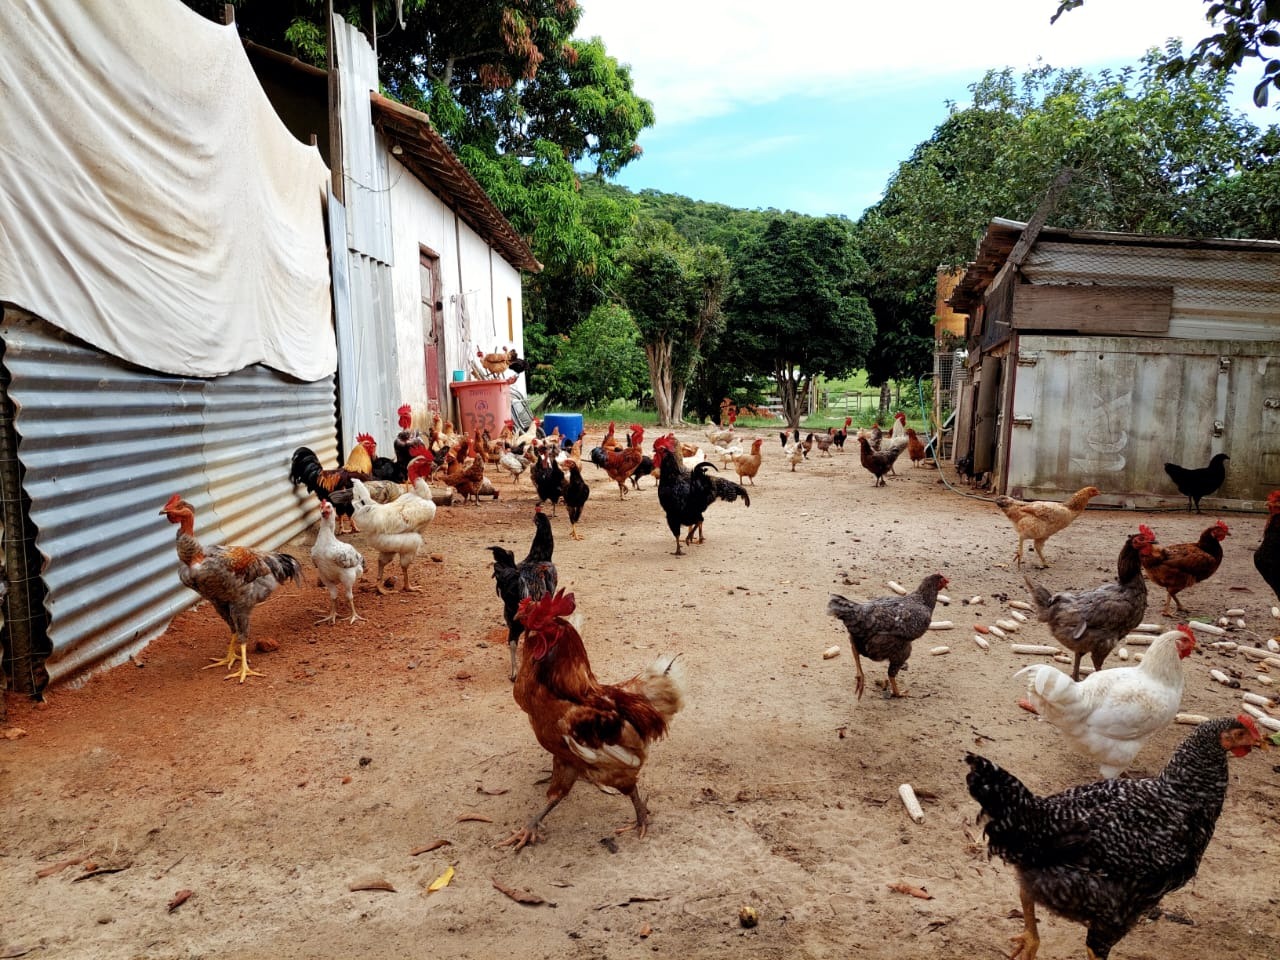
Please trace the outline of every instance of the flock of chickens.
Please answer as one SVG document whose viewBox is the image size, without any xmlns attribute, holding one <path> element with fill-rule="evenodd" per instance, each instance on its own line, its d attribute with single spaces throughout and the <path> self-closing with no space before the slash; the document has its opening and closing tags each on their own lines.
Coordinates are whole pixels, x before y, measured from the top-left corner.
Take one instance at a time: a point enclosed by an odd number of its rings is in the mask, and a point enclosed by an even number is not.
<svg viewBox="0 0 1280 960">
<path fill-rule="evenodd" d="M 1018 704 L 1056 725 L 1069 745 L 1097 761 L 1103 780 L 1037 798 L 1012 775 L 980 756 L 968 754 L 968 788 L 986 816 L 989 849 L 1016 867 L 1025 923 L 1014 957 L 1034 960 L 1038 947 L 1037 904 L 1086 925 L 1088 956 L 1101 959 L 1162 896 L 1193 878 L 1226 797 L 1227 753 L 1240 756 L 1266 744 L 1250 715 L 1204 722 L 1177 749 L 1160 775 L 1141 780 L 1122 777 L 1144 744 L 1172 721 L 1183 696 L 1182 662 L 1197 645 L 1187 624 L 1158 636 L 1137 665 L 1101 670 L 1106 658 L 1141 621 L 1147 606 L 1148 577 L 1182 613 L 1178 594 L 1211 576 L 1220 565 L 1227 524 L 1217 521 L 1194 543 L 1161 545 L 1146 524 L 1124 540 L 1114 579 L 1089 590 L 1054 592 L 1024 576 L 1033 603 L 1026 605 L 1075 658 L 1070 676 L 1047 663 L 1025 667 L 1026 695 Z M 580 779 L 630 798 L 636 819 L 625 827 L 644 835 L 649 814 L 636 784 L 650 745 L 663 735 L 686 697 L 684 672 L 677 658 L 664 656 L 623 684 L 605 685 L 594 676 L 579 632 L 574 596 L 558 589 L 552 525 L 542 505 L 564 501 L 574 539 L 590 490 L 581 475 L 582 438 L 539 437 L 536 422 L 526 435 L 455 437 L 437 423 L 425 438 L 409 428 L 404 407 L 394 460 L 377 457 L 372 440 L 362 435 L 359 450 L 341 469 L 326 470 L 305 446 L 294 452 L 290 478 L 321 499 L 321 521 L 310 556 L 329 595 L 329 611 L 318 623 L 336 623 L 340 598 L 356 623 L 354 588 L 365 568 L 362 552 L 337 537 L 344 517 L 378 555 L 376 590 L 387 593 L 386 566 L 398 560 L 401 590 L 413 591 L 409 572 L 437 508 L 429 482 L 438 479 L 477 503 L 485 463 L 496 463 L 517 482 L 527 468 L 538 497 L 533 541 L 523 561 L 501 545 L 488 547 L 507 629 L 514 697 L 554 762 L 546 806 L 505 842 L 518 849 L 541 838 L 541 822 Z M 262 675 L 249 667 L 250 612 L 280 584 L 302 581 L 301 564 L 290 554 L 230 546 L 205 547 L 194 537 L 194 509 L 176 494 L 159 512 L 176 525 L 180 581 L 207 598 L 232 631 L 228 651 L 208 667 L 226 666 L 228 679 Z M 720 476 L 701 448 L 662 435 L 643 453 L 643 428 L 633 425 L 620 442 L 613 424 L 588 459 L 618 484 L 620 500 L 651 474 L 678 555 L 702 533 L 706 510 L 717 500 L 751 502 L 747 488 Z M 859 603 L 834 594 L 826 608 L 850 633 L 859 700 L 865 688 L 862 658 L 888 663 L 885 685 L 893 698 L 906 695 L 897 682 L 915 641 L 928 630 L 945 577 L 935 572 L 913 592 Z M 1063 503 L 995 501 L 1018 533 L 1017 565 L 1029 540 L 1045 567 L 1044 543 L 1082 514 L 1099 488 L 1085 487 Z M 892 432 L 857 431 L 861 464 L 880 486 L 904 449 L 917 464 L 925 458 L 925 446 L 898 414 Z M 751 485 L 760 468 L 762 439 L 739 445 L 731 424 L 706 430 L 711 452 Z M 1268 498 L 1269 519 L 1254 565 L 1280 598 L 1280 490 Z M 792 470 L 812 453 L 843 449 L 849 425 L 824 435 L 780 434 Z M 1080 680 L 1080 659 L 1088 655 L 1094 670 Z M 1198 512 L 1202 495 L 1184 490 Z"/>
<path fill-rule="evenodd" d="M 1210 577 L 1221 564 L 1228 525 L 1217 520 L 1193 543 L 1162 545 L 1145 523 L 1124 540 L 1117 560 L 1116 579 L 1087 590 L 1054 592 L 1024 576 L 1032 601 L 1025 605 L 1075 657 L 1070 675 L 1045 662 L 1026 667 L 1014 675 L 1026 679 L 1026 695 L 1018 705 L 1054 724 L 1071 747 L 1096 761 L 1103 779 L 1045 797 L 1035 796 L 1015 777 L 981 756 L 967 754 L 969 792 L 982 805 L 989 850 L 1016 867 L 1024 922 L 1013 957 L 1034 960 L 1039 944 L 1036 905 L 1086 925 L 1088 957 L 1102 960 L 1139 919 L 1194 876 L 1221 812 L 1228 782 L 1226 755 L 1242 756 L 1267 744 L 1251 714 L 1203 722 L 1177 749 L 1158 777 L 1121 779 L 1147 740 L 1172 723 L 1181 705 L 1184 682 L 1182 663 L 1196 647 L 1195 632 L 1186 622 L 1156 637 L 1137 665 L 1101 670 L 1108 656 L 1142 621 L 1147 608 L 1147 579 L 1166 590 L 1165 613 L 1171 604 L 1186 613 L 1177 594 Z M 888 663 L 887 686 L 893 698 L 905 695 L 896 682 L 910 655 L 912 643 L 928 630 L 945 577 L 937 572 L 925 578 L 914 592 L 857 603 L 833 594 L 826 610 L 845 624 L 854 652 L 857 697 L 864 691 L 863 657 Z M 1021 566 L 1023 543 L 1030 540 L 1044 565 L 1043 543 L 1077 518 L 1101 491 L 1090 485 L 1062 503 L 998 498 L 996 504 L 1014 526 L 1019 540 L 1014 562 Z M 1280 492 L 1269 494 L 1267 527 L 1253 558 L 1256 569 L 1280 600 Z M 1199 500 L 1222 484 L 1220 456 L 1201 471 L 1166 470 L 1199 513 Z M 1081 681 L 1080 662 L 1088 654 L 1094 670 Z"/>
</svg>

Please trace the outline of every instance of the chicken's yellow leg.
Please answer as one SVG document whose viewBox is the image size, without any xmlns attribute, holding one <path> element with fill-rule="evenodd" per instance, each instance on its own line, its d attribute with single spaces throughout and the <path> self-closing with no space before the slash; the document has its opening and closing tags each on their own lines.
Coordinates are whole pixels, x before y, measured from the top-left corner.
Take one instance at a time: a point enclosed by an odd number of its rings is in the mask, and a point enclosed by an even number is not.
<svg viewBox="0 0 1280 960">
<path fill-rule="evenodd" d="M 218 666 L 226 666 L 229 671 L 233 669 L 238 659 L 235 650 L 238 637 L 233 632 L 226 655 L 222 658 L 212 659 L 212 662 L 201 669 L 209 669 Z"/>
<path fill-rule="evenodd" d="M 1009 960 L 1035 960 L 1040 943 L 1037 921 L 1035 913 L 1035 901 L 1025 887 L 1020 887 L 1020 892 L 1024 922 L 1024 932 L 1010 939 L 1017 945 Z"/>
<path fill-rule="evenodd" d="M 240 667 L 239 671 L 232 669 L 224 679 L 231 679 L 237 677 L 242 684 L 247 676 L 264 676 L 264 674 L 249 668 L 247 661 L 247 644 L 242 642 L 239 646 L 239 658 Z"/>
</svg>

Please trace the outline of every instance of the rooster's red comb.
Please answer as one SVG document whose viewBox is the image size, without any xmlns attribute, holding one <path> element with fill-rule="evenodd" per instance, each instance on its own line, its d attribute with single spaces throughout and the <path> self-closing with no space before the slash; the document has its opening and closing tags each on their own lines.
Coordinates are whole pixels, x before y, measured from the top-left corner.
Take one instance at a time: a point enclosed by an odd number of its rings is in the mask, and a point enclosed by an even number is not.
<svg viewBox="0 0 1280 960">
<path fill-rule="evenodd" d="M 367 441 L 373 441 L 374 438 L 370 434 L 366 433 L 358 433 L 356 437 L 358 443 L 364 444 Z"/>
<path fill-rule="evenodd" d="M 408 404 L 402 404 L 397 410 L 398 415 L 405 416 L 412 414 L 412 407 Z"/>
<path fill-rule="evenodd" d="M 530 633 L 544 632 L 566 616 L 573 613 L 576 607 L 573 593 L 566 594 L 563 587 L 553 595 L 547 595 L 537 600 L 522 599 L 516 617 Z"/>
<path fill-rule="evenodd" d="M 1140 524 L 1139 529 L 1140 534 L 1145 537 L 1150 539 L 1153 543 L 1157 542 L 1154 532 L 1152 531 L 1150 527 L 1144 524 Z"/>
<path fill-rule="evenodd" d="M 1236 720 L 1247 729 L 1254 738 L 1258 740 L 1262 739 L 1259 729 L 1253 717 L 1245 713 L 1237 715 Z"/>
</svg>

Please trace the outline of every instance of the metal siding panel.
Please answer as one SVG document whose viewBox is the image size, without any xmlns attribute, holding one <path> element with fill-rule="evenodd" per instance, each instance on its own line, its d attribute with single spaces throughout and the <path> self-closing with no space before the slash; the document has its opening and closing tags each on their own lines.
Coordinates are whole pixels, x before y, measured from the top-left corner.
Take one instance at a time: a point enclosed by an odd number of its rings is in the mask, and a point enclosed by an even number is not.
<svg viewBox="0 0 1280 960">
<path fill-rule="evenodd" d="M 1166 339 L 1026 337 L 1020 339 L 1020 355 L 1038 354 L 1035 368 L 1019 367 L 1013 413 L 1034 418 L 1032 428 L 1014 428 L 1010 440 L 1008 491 L 1019 497 L 1061 499 L 1085 485 L 1095 484 L 1105 492 L 1101 502 L 1140 507 L 1175 507 L 1185 502 L 1162 470 L 1165 461 L 1201 467 L 1218 451 L 1231 457 L 1226 482 L 1214 499 L 1233 509 L 1257 510 L 1275 481 L 1263 470 L 1262 457 L 1268 445 L 1264 403 L 1268 372 L 1276 367 L 1269 344 L 1228 341 L 1175 342 Z M 1222 436 L 1214 436 L 1214 420 L 1223 422 Z M 1225 369 L 1220 366 L 1222 356 L 1232 361 Z"/>
<path fill-rule="evenodd" d="M 343 450 L 350 451 L 357 433 L 368 432 L 378 438 L 392 438 L 400 431 L 394 415 L 401 402 L 394 318 L 391 312 L 392 267 L 353 253 L 351 259 L 353 349 L 345 358 L 343 369 L 343 399 L 342 422 Z M 347 406 L 347 396 L 352 398 L 351 407 Z M 380 440 L 384 447 L 388 440 Z"/>
<path fill-rule="evenodd" d="M 348 210 L 348 245 L 352 250 L 387 263 L 392 262 L 390 197 L 385 146 L 376 134 L 372 122 L 370 92 L 379 89 L 377 57 L 362 33 L 334 14 L 334 41 L 339 65 L 341 128 L 343 132 L 344 199 Z"/>
<path fill-rule="evenodd" d="M 65 335 L 45 323 L 10 310 L 3 326 L 24 481 L 43 565 L 52 653 L 46 665 L 53 680 L 118 660 L 164 629 L 171 617 L 198 598 L 176 580 L 173 528 L 157 515 L 160 505 L 176 491 L 191 501 L 197 510 L 197 534 L 211 542 L 274 548 L 306 529 L 315 518 L 315 504 L 288 483 L 289 459 L 295 446 L 310 445 L 324 461 L 335 459 L 333 378 L 305 384 L 258 366 L 208 381 L 175 377 L 128 366 Z"/>
</svg>

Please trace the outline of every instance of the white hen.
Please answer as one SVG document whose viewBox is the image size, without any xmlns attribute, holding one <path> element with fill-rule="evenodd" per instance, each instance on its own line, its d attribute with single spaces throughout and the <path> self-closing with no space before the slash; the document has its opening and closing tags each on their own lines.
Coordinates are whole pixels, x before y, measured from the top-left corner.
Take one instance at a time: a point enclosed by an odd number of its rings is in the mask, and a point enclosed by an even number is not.
<svg viewBox="0 0 1280 960">
<path fill-rule="evenodd" d="M 1014 676 L 1028 675 L 1028 697 L 1019 704 L 1034 711 L 1056 726 L 1072 747 L 1098 761 L 1103 778 L 1112 779 L 1122 774 L 1150 737 L 1173 721 L 1181 703 L 1184 679 L 1181 662 L 1196 646 L 1195 635 L 1186 624 L 1156 637 L 1139 665 L 1096 671 L 1077 683 L 1065 673 L 1047 664 L 1037 664 L 1020 669 Z"/>
<path fill-rule="evenodd" d="M 353 481 L 353 505 L 355 522 L 366 535 L 369 545 L 379 553 L 376 589 L 383 595 L 390 593 L 383 580 L 383 571 L 393 557 L 398 557 L 403 576 L 401 591 L 416 592 L 419 588 L 412 586 L 409 577 L 409 568 L 423 545 L 422 529 L 434 520 L 436 509 L 429 485 L 419 471 L 425 468 L 418 459 L 410 463 L 410 475 L 413 488 L 388 505 L 374 502 L 362 480 Z"/>
<path fill-rule="evenodd" d="M 336 523 L 334 506 L 328 502 L 322 502 L 320 526 L 310 554 L 319 574 L 320 580 L 329 593 L 329 614 L 315 622 L 334 624 L 337 618 L 337 598 L 340 591 L 350 605 L 351 615 L 348 622 L 353 623 L 364 618 L 358 615 L 354 606 L 353 587 L 364 571 L 364 558 L 354 546 L 337 539 L 335 532 Z"/>
</svg>

